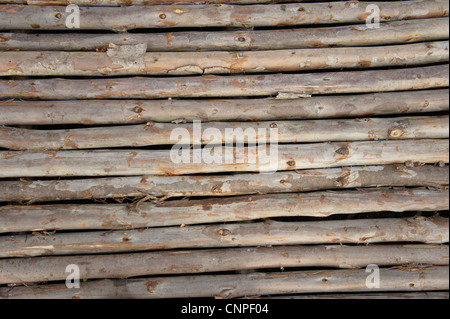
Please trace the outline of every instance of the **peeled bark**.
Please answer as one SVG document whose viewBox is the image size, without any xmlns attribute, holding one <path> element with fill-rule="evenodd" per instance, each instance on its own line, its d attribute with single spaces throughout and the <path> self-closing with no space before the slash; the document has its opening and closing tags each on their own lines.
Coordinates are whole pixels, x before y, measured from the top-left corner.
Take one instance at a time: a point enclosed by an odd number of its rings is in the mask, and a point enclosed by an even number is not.
<svg viewBox="0 0 450 319">
<path fill-rule="evenodd" d="M 184 201 L 172 201 L 158 204 L 148 203 L 143 203 L 133 209 L 124 204 L 77 204 L 26 206 L 0 206 L 0 233 L 48 230 L 128 229 L 134 229 L 138 228 L 228 222 L 262 219 L 274 217 L 325 217 L 337 214 L 351 214 L 388 211 L 392 212 L 415 211 L 436 211 L 449 209 L 449 191 L 413 190 L 361 190 L 357 191 L 321 192 L 291 194 L 263 195 L 248 197 L 240 197 Z"/>
<path fill-rule="evenodd" d="M 190 97 L 273 96 L 279 93 L 318 94 L 362 93 L 425 89 L 447 87 L 449 83 L 448 71 L 449 67 L 447 64 L 417 68 L 359 71 L 295 74 L 283 74 L 218 76 L 210 75 L 198 77 L 173 77 L 161 78 L 138 77 L 103 79 L 70 79 L 0 80 L 0 98 L 37 99 L 53 99 L 57 100 L 72 99 L 140 99 Z"/>
<path fill-rule="evenodd" d="M 65 280 L 67 276 L 66 269 L 67 265 L 75 264 L 79 266 L 81 279 L 126 278 L 140 276 L 196 273 L 242 270 L 299 267 L 363 268 L 370 264 L 376 264 L 380 266 L 389 266 L 411 264 L 442 265 L 448 265 L 449 249 L 447 245 L 380 245 L 358 246 L 330 245 L 326 246 L 286 246 L 201 250 L 166 251 L 112 255 L 74 256 L 23 258 L 0 259 L 0 284 L 41 282 Z"/>
<path fill-rule="evenodd" d="M 340 141 L 427 139 L 449 138 L 449 116 L 440 117 L 404 117 L 380 119 L 376 118 L 349 120 L 292 121 L 251 123 L 243 122 L 219 122 L 187 124 L 171 124 L 153 123 L 149 125 L 123 126 L 57 130 L 35 130 L 7 127 L 0 127 L 0 147 L 8 148 L 14 150 L 54 150 L 104 148 L 135 146 L 164 145 L 172 145 L 178 143 L 178 136 L 175 140 L 171 134 L 176 129 L 186 129 L 190 135 L 190 144 L 223 144 L 235 140 L 236 143 L 264 143 L 270 139 L 271 135 L 277 134 L 278 143 L 298 143 Z M 214 129 L 221 133 L 221 139 L 216 136 L 194 136 L 195 129 L 199 127 L 202 134 L 207 134 L 208 130 Z M 233 137 L 227 132 L 234 132 L 236 129 L 249 130 L 256 133 Z M 276 134 L 272 129 L 276 125 Z M 263 129 L 266 134 L 259 134 Z"/>
<path fill-rule="evenodd" d="M 448 85 L 448 0 L 429 0 L 366 2 L 353 1 L 308 3 L 298 0 L 244 0 L 212 0 L 203 6 L 200 0 L 125 0 L 11 0 L 19 5 L 0 5 L 0 88 L 0 272 L 0 298 L 142 298 L 288 296 L 362 294 L 381 291 L 392 296 L 418 292 L 441 298 L 443 290 L 448 290 L 449 228 L 449 150 Z M 66 289 L 68 264 L 80 265 L 82 288 Z M 67 5 L 72 1 L 81 6 L 81 28 L 69 29 Z M 368 287 L 368 264 L 382 267 L 380 290 Z M 381 8 L 381 28 L 369 29 L 369 3 Z M 209 122 L 201 125 L 220 136 L 195 136 L 196 119 Z M 235 131 L 235 142 L 248 144 L 234 147 L 223 135 L 227 128 Z M 170 139 L 176 129 L 186 129 L 188 140 Z M 10 205 L 9 201 L 38 201 L 44 205 Z M 269 142 L 270 154 L 255 144 Z M 188 156 L 181 159 L 179 149 L 182 142 Z M 258 136 L 238 133 L 245 130 L 257 132 Z M 102 205 L 91 199 L 105 199 Z"/>
<path fill-rule="evenodd" d="M 392 46 L 309 49 L 233 52 L 163 52 L 147 53 L 145 44 L 118 46 L 110 47 L 105 53 L 91 52 L 0 52 L 0 76 L 114 76 L 137 75 L 174 75 L 211 74 L 268 73 L 313 70 L 367 68 L 397 66 L 409 66 L 448 62 L 449 58 L 449 41 L 444 41 Z"/>
<path fill-rule="evenodd" d="M 449 184 L 449 165 L 442 167 L 429 165 L 414 167 L 407 167 L 401 164 L 396 165 L 349 167 L 325 169 L 307 170 L 292 172 L 280 172 L 272 174 L 243 174 L 220 176 L 148 176 L 61 180 L 45 180 L 29 181 L 25 180 L 11 181 L 0 181 L 0 201 L 11 202 L 27 201 L 31 202 L 112 198 L 141 197 L 147 194 L 153 197 L 224 196 L 239 195 L 302 192 L 343 188 L 402 186 L 424 186 L 439 187 Z"/>
<path fill-rule="evenodd" d="M 178 150 L 131 150 L 61 151 L 34 152 L 20 151 L 6 151 L 0 152 L 0 177 L 51 176 L 86 176 L 165 175 L 178 175 L 202 173 L 233 172 L 271 172 L 289 170 L 348 166 L 392 164 L 410 162 L 433 163 L 443 162 L 448 164 L 449 158 L 449 142 L 445 139 L 437 140 L 418 140 L 320 143 L 292 145 L 270 145 L 269 155 L 262 153 L 259 147 L 219 147 L 213 151 L 220 155 L 211 160 L 210 150 L 195 149 L 191 151 L 187 145 L 187 156 L 178 158 Z M 181 162 L 188 159 L 188 163 Z"/>
<path fill-rule="evenodd" d="M 331 27 L 287 29 L 235 31 L 182 32 L 156 33 L 105 34 L 93 33 L 70 33 L 70 35 L 62 33 L 40 33 L 36 34 L 16 33 L 0 33 L 0 50 L 45 51 L 105 51 L 112 44 L 119 46 L 145 44 L 148 51 L 162 52 L 173 51 L 220 51 L 294 49 L 340 46 L 369 46 L 445 40 L 449 38 L 449 21 L 448 17 L 432 19 L 421 19 L 387 22 L 383 23 L 382 28 L 370 28 L 365 25 L 339 26 Z"/>
<path fill-rule="evenodd" d="M 356 270 L 322 270 L 286 272 L 220 275 L 157 277 L 137 279 L 103 280 L 81 283 L 80 289 L 67 289 L 66 284 L 47 285 L 26 287 L 0 288 L 0 297 L 13 299 L 26 298 L 124 298 L 161 298 L 202 297 L 231 298 L 236 297 L 302 293 L 337 292 L 372 292 L 376 289 L 366 284 L 368 274 L 363 268 Z M 436 266 L 426 268 L 418 267 L 414 269 L 380 269 L 380 291 L 399 291 L 404 292 L 442 290 L 448 289 L 449 266 Z"/>
<path fill-rule="evenodd" d="M 308 98 L 288 99 L 252 99 L 208 100 L 137 100 L 47 101 L 0 101 L 0 125 L 39 125 L 62 124 L 125 124 L 155 122 L 190 122 L 194 120 L 209 121 L 253 121 L 359 117 L 366 116 L 449 111 L 449 92 L 447 88 L 441 90 L 427 90 L 403 92 L 394 92 L 337 96 L 317 96 Z"/>
<path fill-rule="evenodd" d="M 65 255 L 90 254 L 186 248 L 198 248 L 282 245 L 289 245 L 300 244 L 304 245 L 317 244 L 358 244 L 396 242 L 417 242 L 439 244 L 449 242 L 449 227 L 448 218 L 432 217 L 365 219 L 318 221 L 306 222 L 276 222 L 272 221 L 252 223 L 236 223 L 221 225 L 152 228 L 147 229 L 120 231 L 103 231 L 75 232 L 50 234 L 16 235 L 8 235 L 0 236 L 0 257 L 26 257 L 48 255 Z"/>
<path fill-rule="evenodd" d="M 270 27 L 292 25 L 298 25 L 348 23 L 365 23 L 372 12 L 366 8 L 370 4 L 378 5 L 380 12 L 380 22 L 414 19 L 443 17 L 448 16 L 449 4 L 447 0 L 415 0 L 417 1 L 375 2 L 354 2 L 318 3 L 251 5 L 213 5 L 156 6 L 102 7 L 80 7 L 80 29 L 89 30 L 106 30 L 121 31 L 148 28 L 225 27 Z M 66 19 L 71 19 L 70 12 L 66 12 L 65 6 L 45 6 L 5 5 L 0 10 L 0 30 L 68 30 Z"/>
</svg>

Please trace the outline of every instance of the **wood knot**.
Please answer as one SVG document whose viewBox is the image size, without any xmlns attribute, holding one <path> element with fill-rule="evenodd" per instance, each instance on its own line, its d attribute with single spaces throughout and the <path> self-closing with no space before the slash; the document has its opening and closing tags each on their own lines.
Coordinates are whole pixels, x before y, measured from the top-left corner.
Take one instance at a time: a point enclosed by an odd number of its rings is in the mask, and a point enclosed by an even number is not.
<svg viewBox="0 0 450 319">
<path fill-rule="evenodd" d="M 227 229 L 220 229 L 218 232 L 219 235 L 224 237 L 230 235 L 231 233 L 231 231 Z"/>
<path fill-rule="evenodd" d="M 160 281 L 158 280 L 150 280 L 152 281 L 148 281 L 146 284 L 147 291 L 150 293 L 153 293 L 154 291 L 160 283 Z"/>
<path fill-rule="evenodd" d="M 342 147 L 338 149 L 335 151 L 337 154 L 344 155 L 349 155 L 350 152 L 348 146 L 343 146 L 345 147 Z"/>
<path fill-rule="evenodd" d="M 402 137 L 405 133 L 405 131 L 400 128 L 391 128 L 390 130 L 389 128 L 388 134 L 389 138 L 398 138 Z"/>
<path fill-rule="evenodd" d="M 297 163 L 293 160 L 291 160 L 286 163 L 286 164 L 291 167 L 295 166 L 296 164 Z"/>
<path fill-rule="evenodd" d="M 145 110 L 140 106 L 139 105 L 135 107 L 133 111 L 134 111 L 134 112 L 139 114 L 143 112 Z"/>
</svg>

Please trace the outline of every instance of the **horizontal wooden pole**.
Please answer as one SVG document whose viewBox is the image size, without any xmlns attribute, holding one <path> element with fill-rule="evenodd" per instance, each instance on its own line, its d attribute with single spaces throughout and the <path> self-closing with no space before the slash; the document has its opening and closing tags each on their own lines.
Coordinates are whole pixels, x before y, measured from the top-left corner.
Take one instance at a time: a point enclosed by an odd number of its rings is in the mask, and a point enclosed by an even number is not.
<svg viewBox="0 0 450 319">
<path fill-rule="evenodd" d="M 384 45 L 444 40 L 449 38 L 449 17 L 431 19 L 419 19 L 400 21 L 384 22 L 380 28 L 370 28 L 365 25 L 337 26 L 330 27 L 312 28 L 261 30 L 217 31 L 200 32 L 196 31 L 183 31 L 160 33 L 101 34 L 97 33 L 40 33 L 36 34 L 24 33 L 0 33 L 0 50 L 45 51 L 106 51 L 111 43 L 118 46 L 145 44 L 148 51 L 162 52 L 173 51 L 218 51 L 296 49 L 338 46 L 344 47 Z"/>
<path fill-rule="evenodd" d="M 448 163 L 449 159 L 449 145 L 447 139 L 432 140 L 373 141 L 367 142 L 334 142 L 324 143 L 271 145 L 272 149 L 266 149 L 271 155 L 264 156 L 258 152 L 258 147 L 241 148 L 237 147 L 221 147 L 214 151 L 223 154 L 210 162 L 210 158 L 200 149 L 190 151 L 186 157 L 187 163 L 180 162 L 172 157 L 178 151 L 170 150 L 135 150 L 57 151 L 36 152 L 20 151 L 6 151 L 0 152 L 0 177 L 65 176 L 86 176 L 165 175 L 176 175 L 223 172 L 268 172 L 303 169 L 349 166 L 390 164 L 410 162 L 435 163 L 441 162 Z"/>
<path fill-rule="evenodd" d="M 253 296 L 302 293 L 337 292 L 372 292 L 376 289 L 365 284 L 369 273 L 362 269 L 350 270 L 322 270 L 286 272 L 219 275 L 160 277 L 156 277 L 137 279 L 102 280 L 82 283 L 80 289 L 67 289 L 65 284 L 46 285 L 26 287 L 0 288 L 0 297 L 14 299 L 27 298 L 149 298 L 215 297 L 220 298 L 229 298 L 245 296 Z M 442 290 L 448 289 L 449 266 L 435 266 L 433 267 L 412 269 L 380 269 L 380 286 L 379 290 L 408 292 Z"/>
<path fill-rule="evenodd" d="M 223 144 L 233 140 L 237 143 L 266 143 L 274 133 L 272 129 L 276 126 L 278 143 L 298 143 L 340 141 L 427 139 L 449 138 L 449 117 L 444 115 L 439 117 L 403 117 L 379 119 L 375 118 L 340 120 L 297 121 L 261 122 L 216 122 L 189 124 L 173 124 L 157 123 L 139 125 L 56 130 L 36 130 L 7 127 L 0 127 L 0 147 L 16 150 L 56 150 L 105 148 L 135 146 L 164 145 L 172 145 L 178 143 L 178 138 L 174 139 L 171 134 L 176 129 L 185 129 L 190 135 L 190 144 L 206 145 Z M 247 133 L 247 129 L 255 134 L 238 135 L 234 137 L 227 132 L 234 132 L 240 129 Z M 213 135 L 207 135 L 208 130 L 215 130 L 221 133 L 221 137 Z M 201 132 L 195 136 L 194 132 L 198 127 Z"/>
<path fill-rule="evenodd" d="M 328 118 L 339 118 L 381 115 L 449 111 L 449 89 L 440 90 L 426 90 L 402 92 L 392 92 L 338 96 L 316 96 L 309 98 L 287 99 L 249 99 L 195 100 L 113 100 L 47 101 L 0 101 L 0 125 L 39 125 L 62 124 L 126 124 L 156 122 L 190 122 L 194 120 L 209 121 L 259 121 Z"/>
<path fill-rule="evenodd" d="M 53 99 L 57 100 L 76 99 L 142 99 L 186 97 L 228 97 L 251 96 L 275 96 L 281 92 L 288 93 L 311 94 L 364 93 L 439 88 L 446 88 L 449 84 L 448 71 L 448 64 L 423 67 L 402 69 L 335 72 L 296 74 L 243 75 L 223 76 L 216 76 L 212 75 L 192 77 L 140 77 L 101 79 L 58 79 L 0 80 L 0 98 L 37 99 Z"/>
<path fill-rule="evenodd" d="M 165 226 L 203 224 L 261 219 L 275 217 L 291 217 L 295 216 L 308 217 L 324 217 L 337 214 L 350 214 L 387 211 L 393 212 L 414 211 L 436 211 L 449 209 L 449 191 L 413 190 L 374 190 L 370 189 L 357 191 L 321 192 L 294 194 L 256 195 L 249 197 L 215 198 L 202 200 L 180 201 L 172 201 L 158 204 L 144 203 L 132 210 L 124 204 L 78 204 L 23 206 L 0 206 L 0 233 L 48 230 L 128 229 Z"/>
<path fill-rule="evenodd" d="M 297 171 L 293 172 L 280 172 L 272 174 L 237 174 L 222 176 L 201 175 L 195 176 L 149 176 L 56 180 L 36 180 L 0 181 L 0 201 L 11 202 L 31 202 L 111 198 L 141 197 L 147 194 L 153 197 L 228 196 L 239 195 L 302 192 L 342 188 L 379 187 L 396 186 L 427 186 L 438 187 L 449 184 L 449 165 L 442 167 L 429 165 L 414 167 L 407 167 L 402 164 L 395 165 L 348 167 Z"/>
<path fill-rule="evenodd" d="M 118 46 L 111 47 L 105 52 L 47 52 L 43 51 L 13 52 L 0 52 L 0 76 L 114 76 L 137 75 L 177 75 L 210 74 L 265 73 L 287 72 L 311 70 L 342 69 L 350 69 L 397 66 L 410 66 L 449 62 L 449 41 L 444 41 L 387 46 L 282 50 L 231 52 L 163 52 L 147 53 L 145 44 Z"/>
<path fill-rule="evenodd" d="M 365 23 L 371 13 L 367 8 L 370 3 L 378 6 L 380 10 L 380 22 L 409 19 L 432 18 L 448 16 L 449 4 L 444 0 L 417 0 L 411 1 L 348 3 L 343 2 L 327 3 L 278 4 L 256 5 L 213 5 L 157 6 L 101 7 L 79 7 L 80 29 L 91 30 L 105 30 L 122 31 L 146 28 L 229 27 L 272 27 L 276 26 L 347 23 Z M 71 19 L 71 12 L 67 12 L 64 6 L 44 6 L 6 5 L 0 9 L 0 30 L 68 30 L 66 20 Z"/>
<path fill-rule="evenodd" d="M 363 268 L 370 264 L 376 264 L 381 267 L 410 264 L 441 265 L 448 265 L 449 249 L 447 245 L 381 245 L 357 246 L 334 245 L 322 246 L 284 246 L 201 250 L 165 251 L 111 255 L 70 256 L 0 259 L 0 284 L 42 282 L 65 280 L 67 276 L 66 269 L 67 265 L 75 264 L 79 266 L 81 279 L 127 278 L 139 276 L 197 273 L 275 268 L 304 267 L 357 268 Z"/>
<path fill-rule="evenodd" d="M 417 242 L 439 244 L 449 242 L 449 227 L 448 218 L 436 217 L 427 218 L 423 217 L 404 218 L 360 219 L 299 222 L 279 222 L 271 221 L 251 223 L 235 223 L 231 224 L 152 228 L 136 230 L 73 232 L 50 234 L 40 234 L 6 235 L 0 236 L 0 257 L 25 257 L 49 255 L 69 255 L 158 250 L 185 248 L 207 248 L 251 246 L 287 245 L 302 244 L 358 244 L 396 242 Z"/>
</svg>

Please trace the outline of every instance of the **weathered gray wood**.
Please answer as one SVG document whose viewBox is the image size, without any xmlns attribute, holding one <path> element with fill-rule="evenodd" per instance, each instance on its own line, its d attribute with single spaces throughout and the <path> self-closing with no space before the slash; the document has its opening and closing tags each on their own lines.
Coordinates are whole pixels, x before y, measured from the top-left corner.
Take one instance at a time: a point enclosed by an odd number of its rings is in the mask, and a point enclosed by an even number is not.
<svg viewBox="0 0 450 319">
<path fill-rule="evenodd" d="M 258 273 L 227 275 L 218 275 L 162 277 L 156 277 L 137 279 L 101 280 L 82 283 L 80 289 L 67 289 L 65 284 L 47 285 L 26 287 L 0 288 L 0 297 L 5 298 L 100 298 L 161 298 L 200 297 L 233 298 L 232 297 L 306 293 L 360 292 L 389 291 L 411 292 L 420 291 L 447 290 L 448 286 L 449 266 L 436 266 L 412 269 L 398 269 L 380 268 L 380 289 L 367 286 L 366 281 L 369 274 L 364 269 L 340 270 L 324 270 L 266 273 Z"/>
<path fill-rule="evenodd" d="M 49 101 L 0 101 L 0 125 L 7 125 L 94 124 L 123 124 L 155 122 L 190 122 L 194 120 L 209 121 L 253 121 L 356 117 L 393 114 L 400 114 L 449 111 L 449 89 L 400 92 L 392 92 L 338 96 L 317 96 L 309 98 L 289 99 L 252 99 L 192 100 L 111 100 Z"/>
<path fill-rule="evenodd" d="M 0 257 L 26 257 L 48 255 L 69 255 L 175 249 L 180 248 L 198 248 L 283 245 L 306 244 L 357 244 L 396 242 L 417 242 L 438 244 L 449 242 L 449 227 L 448 218 L 435 216 L 428 218 L 423 217 L 405 218 L 361 219 L 300 222 L 279 222 L 271 221 L 251 223 L 233 223 L 229 224 L 176 227 L 166 227 L 121 231 L 98 231 L 45 234 L 4 235 L 0 237 Z"/>
<path fill-rule="evenodd" d="M 292 217 L 296 216 L 323 217 L 338 214 L 349 214 L 388 211 L 392 212 L 415 211 L 436 211 L 449 209 L 449 191 L 417 190 L 377 190 L 369 189 L 365 190 L 331 192 L 333 191 L 291 194 L 258 195 L 228 198 L 213 198 L 201 200 L 182 201 L 171 201 L 157 204 L 151 203 L 142 203 L 134 209 L 130 208 L 124 204 L 72 204 L 28 206 L 0 206 L 0 233 L 48 230 L 128 229 L 151 227 L 229 222 L 260 219 L 275 217 Z"/>
<path fill-rule="evenodd" d="M 289 72 L 311 70 L 342 69 L 352 69 L 397 66 L 410 66 L 449 62 L 449 41 L 443 41 L 431 42 L 388 46 L 281 50 L 233 52 L 164 52 L 146 53 L 146 47 L 142 44 L 110 47 L 106 52 L 51 52 L 39 51 L 17 52 L 0 52 L 0 76 L 113 76 L 136 75 L 172 75 L 213 74 L 262 73 Z"/>
<path fill-rule="evenodd" d="M 365 23 L 371 12 L 365 8 L 370 4 L 376 4 L 380 9 L 380 21 L 390 21 L 448 16 L 449 5 L 447 0 L 414 0 L 416 1 L 374 2 L 354 2 L 316 3 L 253 5 L 207 5 L 163 6 L 99 7 L 80 7 L 80 28 L 90 30 L 105 30 L 122 31 L 145 28 L 202 27 L 267 27 L 271 26 L 349 23 Z M 0 9 L 0 30 L 67 30 L 66 21 L 71 13 L 65 11 L 65 6 L 44 6 L 6 5 Z"/>
<path fill-rule="evenodd" d="M 200 175 L 196 176 L 146 176 L 56 180 L 36 180 L 0 181 L 0 201 L 13 202 L 25 201 L 30 202 L 91 199 L 141 197 L 147 194 L 153 197 L 224 196 L 255 194 L 302 192 L 342 188 L 378 187 L 395 186 L 427 186 L 438 187 L 449 184 L 449 165 L 442 167 L 429 165 L 414 167 L 407 167 L 402 164 L 395 165 L 350 167 L 309 170 L 304 170 L 293 172 L 280 172 L 272 174 L 235 174 L 223 176 Z"/>
<path fill-rule="evenodd" d="M 140 77 L 101 79 L 54 79 L 0 80 L 0 98 L 49 99 L 61 100 L 72 99 L 142 99 L 186 97 L 228 97 L 251 96 L 274 96 L 281 92 L 308 94 L 363 93 L 439 88 L 443 88 L 449 85 L 448 64 L 424 67 L 401 69 L 335 72 L 295 74 L 243 75 L 225 76 L 218 76 L 210 75 L 198 77 Z"/>
<path fill-rule="evenodd" d="M 171 156 L 177 152 L 172 150 L 137 150 L 53 151 L 39 152 L 17 151 L 6 151 L 0 152 L 0 177 L 53 176 L 91 176 L 160 175 L 178 175 L 202 173 L 233 172 L 268 172 L 303 169 L 349 166 L 390 164 L 410 162 L 435 163 L 441 162 L 448 163 L 449 159 L 449 146 L 448 139 L 426 139 L 420 140 L 353 142 L 340 142 L 301 144 L 288 144 L 272 145 L 272 149 L 267 149 L 267 158 L 258 155 L 258 147 L 219 147 L 222 155 L 210 163 L 206 164 L 204 154 L 199 150 L 190 150 L 188 163 L 176 163 Z M 230 154 L 229 161 L 224 155 Z"/>
<path fill-rule="evenodd" d="M 429 117 L 401 117 L 380 119 L 375 118 L 339 120 L 297 121 L 261 122 L 216 122 L 189 124 L 176 124 L 154 123 L 150 125 L 141 125 L 55 130 L 36 130 L 8 127 L 0 127 L 0 147 L 16 150 L 53 150 L 105 148 L 135 146 L 162 145 L 172 145 L 177 143 L 179 139 L 172 139 L 171 132 L 178 128 L 186 129 L 191 135 L 190 144 L 227 144 L 227 130 L 235 131 L 236 129 L 251 130 L 255 132 L 254 136 L 248 134 L 234 138 L 237 143 L 261 143 L 269 140 L 272 133 L 271 129 L 276 125 L 278 143 L 299 143 L 341 141 L 424 139 L 430 139 L 449 138 L 449 116 Z M 220 131 L 222 137 L 218 140 L 215 136 L 202 136 L 194 137 L 194 131 L 197 127 L 201 128 L 201 134 L 205 133 L 212 129 Z M 266 134 L 255 134 L 262 129 Z"/>
<path fill-rule="evenodd" d="M 376 264 L 381 267 L 407 264 L 448 265 L 449 249 L 447 245 L 385 245 L 351 246 L 339 245 L 315 246 L 285 246 L 200 250 L 165 251 L 111 255 L 71 256 L 0 259 L 0 284 L 28 284 L 32 282 L 63 281 L 67 276 L 66 269 L 67 265 L 75 264 L 79 266 L 81 279 L 126 278 L 140 276 L 170 274 L 180 274 L 275 268 L 288 270 L 289 267 L 321 267 L 344 268 L 363 268 L 370 264 Z"/>
<path fill-rule="evenodd" d="M 0 33 L 0 50 L 55 51 L 105 51 L 111 44 L 118 45 L 132 45 L 145 44 L 148 51 L 164 52 L 171 51 L 210 51 L 294 49 L 339 46 L 368 46 L 445 40 L 449 38 L 449 17 L 431 19 L 419 19 L 399 21 L 385 22 L 378 28 L 370 28 L 365 25 L 337 26 L 331 27 L 263 30 L 189 32 L 147 33 L 111 34 L 87 33 L 56 33 L 40 33 L 36 34 L 20 33 Z"/>
</svg>

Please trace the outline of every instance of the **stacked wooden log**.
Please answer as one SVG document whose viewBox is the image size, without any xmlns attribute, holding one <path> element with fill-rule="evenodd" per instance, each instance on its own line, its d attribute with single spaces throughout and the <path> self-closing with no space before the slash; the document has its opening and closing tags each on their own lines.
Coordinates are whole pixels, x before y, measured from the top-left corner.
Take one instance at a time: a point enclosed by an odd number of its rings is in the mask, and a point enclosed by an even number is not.
<svg viewBox="0 0 450 319">
<path fill-rule="evenodd" d="M 448 0 L 387 1 L 383 2 L 274 0 L 0 0 L 0 298 L 179 298 L 183 297 L 342 298 L 448 298 L 449 276 L 449 193 Z M 274 139 L 271 129 L 276 129 L 277 170 L 262 173 L 260 162 L 249 161 L 261 153 L 260 146 Z M 188 132 L 188 161 L 175 162 L 172 157 L 177 129 Z M 218 152 L 231 154 L 232 163 L 195 161 L 195 151 L 203 151 L 212 144 Z M 81 281 L 79 289 L 68 287 L 68 265 L 77 266 Z M 368 265 L 379 269 L 379 285 L 368 282 Z M 264 133 L 235 135 L 230 146 L 226 138 L 229 129 Z M 379 8 L 379 26 L 369 19 L 374 12 L 367 8 Z M 202 130 L 217 133 L 195 136 L 200 120 Z"/>
</svg>

